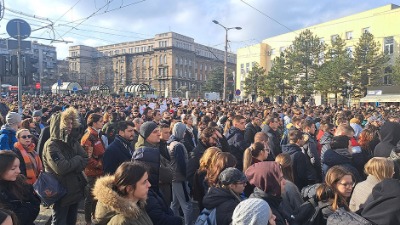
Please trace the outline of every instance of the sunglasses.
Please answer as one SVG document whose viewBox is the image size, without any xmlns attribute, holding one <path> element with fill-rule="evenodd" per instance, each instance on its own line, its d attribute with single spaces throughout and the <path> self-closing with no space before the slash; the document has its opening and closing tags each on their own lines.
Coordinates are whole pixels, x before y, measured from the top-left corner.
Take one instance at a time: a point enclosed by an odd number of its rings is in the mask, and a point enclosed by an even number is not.
<svg viewBox="0 0 400 225">
<path fill-rule="evenodd" d="M 20 137 L 23 139 L 33 138 L 32 137 L 32 135 L 24 135 Z"/>
</svg>

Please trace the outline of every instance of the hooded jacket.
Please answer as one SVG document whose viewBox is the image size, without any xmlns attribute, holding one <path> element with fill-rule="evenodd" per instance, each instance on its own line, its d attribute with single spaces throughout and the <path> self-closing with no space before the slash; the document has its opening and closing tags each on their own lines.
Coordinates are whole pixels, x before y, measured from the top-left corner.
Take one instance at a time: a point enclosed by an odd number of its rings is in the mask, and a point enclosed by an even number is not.
<svg viewBox="0 0 400 225">
<path fill-rule="evenodd" d="M 377 157 L 389 157 L 391 151 L 396 145 L 400 140 L 400 125 L 399 123 L 391 122 L 387 121 L 381 128 L 379 132 L 380 138 L 380 142 L 375 147 L 374 152 L 374 156 Z"/>
<path fill-rule="evenodd" d="M 179 182 L 186 181 L 186 175 L 188 159 L 188 154 L 184 144 L 182 142 L 185 135 L 186 127 L 183 123 L 178 123 L 173 127 L 172 134 L 168 142 L 168 151 L 169 151 L 171 167 L 172 167 L 173 177 L 172 181 L 175 182 Z"/>
<path fill-rule="evenodd" d="M 67 118 L 72 118 L 73 122 L 73 128 L 78 128 L 79 126 L 76 109 L 70 108 L 60 114 L 57 114 L 51 117 L 50 134 L 50 139 L 45 142 L 43 153 L 43 164 L 46 172 L 49 172 L 55 175 L 60 182 L 67 190 L 67 194 L 59 200 L 62 207 L 77 203 L 84 198 L 84 189 L 87 183 L 85 178 L 83 175 L 83 171 L 88 162 L 88 156 L 78 141 L 78 138 L 73 136 L 76 130 L 73 130 L 69 135 L 64 128 Z"/>
<path fill-rule="evenodd" d="M 0 149 L 3 150 L 12 150 L 14 146 L 15 142 L 17 142 L 18 141 L 16 137 L 16 131 L 11 128 L 8 124 L 3 124 L 5 125 L 1 126 L 0 135 Z"/>
<path fill-rule="evenodd" d="M 151 225 L 153 224 L 150 218 L 146 212 L 145 207 L 146 203 L 142 200 L 136 203 L 129 199 L 125 198 L 121 196 L 116 192 L 112 189 L 114 177 L 112 176 L 106 176 L 98 179 L 94 187 L 93 192 L 94 196 L 98 201 L 96 208 L 95 215 L 96 224 L 101 225 L 118 225 L 122 224 L 131 225 Z"/>
<path fill-rule="evenodd" d="M 240 202 L 239 196 L 235 196 L 233 192 L 227 189 L 218 187 L 211 187 L 204 197 L 203 200 L 203 206 L 209 210 L 216 208 L 216 221 L 218 225 L 228 225 L 232 222 L 232 218 L 233 212 L 235 208 Z"/>
<path fill-rule="evenodd" d="M 367 219 L 377 224 L 394 225 L 400 224 L 400 187 L 400 181 L 396 179 L 385 179 L 379 183 L 373 188 L 372 193 L 372 201 L 366 203 L 361 215 Z"/>
<path fill-rule="evenodd" d="M 131 159 L 141 161 L 145 163 L 150 167 L 149 180 L 151 184 L 148 194 L 147 204 L 146 207 L 146 211 L 149 216 L 154 224 L 161 225 L 179 225 L 183 224 L 182 219 L 174 215 L 172 211 L 164 200 L 163 196 L 159 190 L 159 176 L 161 176 L 160 165 L 160 152 L 158 146 L 152 145 L 144 140 L 143 136 L 139 136 L 138 142 L 136 145 L 136 149 Z"/>
<path fill-rule="evenodd" d="M 237 164 L 236 167 L 240 170 L 244 169 L 243 168 L 243 155 L 246 148 L 250 146 L 250 142 L 245 141 L 244 136 L 244 131 L 241 130 L 235 127 L 231 127 L 225 136 L 227 140 L 230 147 L 230 153 L 235 156 L 237 160 Z"/>
<path fill-rule="evenodd" d="M 308 184 L 307 172 L 307 168 L 311 168 L 311 165 L 307 166 L 307 162 L 308 162 L 306 157 L 299 146 L 295 144 L 288 144 L 290 145 L 285 145 L 282 147 L 283 153 L 286 153 L 290 155 L 293 165 L 292 163 L 293 173 L 294 183 L 299 189 L 300 190 Z"/>
</svg>

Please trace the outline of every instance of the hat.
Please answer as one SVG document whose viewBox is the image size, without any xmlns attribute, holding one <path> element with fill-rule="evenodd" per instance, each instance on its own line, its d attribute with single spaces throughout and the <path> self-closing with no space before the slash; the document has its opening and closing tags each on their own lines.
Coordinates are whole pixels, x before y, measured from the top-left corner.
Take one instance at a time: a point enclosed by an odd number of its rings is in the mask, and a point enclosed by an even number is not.
<svg viewBox="0 0 400 225">
<path fill-rule="evenodd" d="M 41 117 L 42 115 L 42 111 L 40 110 L 36 110 L 32 113 L 32 117 Z"/>
<path fill-rule="evenodd" d="M 247 179 L 244 173 L 237 169 L 233 167 L 229 167 L 222 171 L 220 175 L 219 176 L 219 182 L 220 180 L 221 184 L 226 185 L 233 184 L 241 182 L 247 182 Z"/>
<path fill-rule="evenodd" d="M 232 225 L 264 225 L 268 224 L 269 219 L 271 216 L 271 211 L 270 207 L 266 201 L 258 198 L 249 198 L 239 203 L 236 207 L 233 213 L 232 218 Z"/>
<path fill-rule="evenodd" d="M 146 121 L 148 122 L 143 123 L 140 128 L 140 132 L 139 132 L 141 136 L 145 139 L 147 139 L 153 131 L 153 130 L 157 128 L 157 124 L 155 122 L 151 121 Z"/>
<path fill-rule="evenodd" d="M 280 166 L 278 163 L 271 161 L 266 161 L 262 162 L 256 163 L 250 166 L 245 172 L 247 178 L 249 183 L 260 189 L 266 193 L 269 193 L 277 196 L 281 196 L 281 180 L 283 176 Z"/>
<path fill-rule="evenodd" d="M 17 114 L 19 113 L 13 112 L 9 112 L 6 116 L 6 123 L 10 125 L 15 125 L 20 123 L 21 121 L 21 115 Z"/>
</svg>

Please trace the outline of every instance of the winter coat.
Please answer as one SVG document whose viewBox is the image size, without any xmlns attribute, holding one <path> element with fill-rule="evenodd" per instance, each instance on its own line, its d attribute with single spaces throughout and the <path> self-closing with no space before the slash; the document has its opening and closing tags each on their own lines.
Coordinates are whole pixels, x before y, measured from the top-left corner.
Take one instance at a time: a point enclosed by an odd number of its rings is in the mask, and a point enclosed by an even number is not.
<svg viewBox="0 0 400 225">
<path fill-rule="evenodd" d="M 8 124 L 4 124 L 1 128 L 0 133 L 0 150 L 12 150 L 14 146 L 14 143 L 18 141 L 16 137 L 16 131 L 11 128 Z"/>
<path fill-rule="evenodd" d="M 240 197 L 238 196 L 230 190 L 224 188 L 218 187 L 211 187 L 204 197 L 203 201 L 203 205 L 206 209 L 211 210 L 216 208 L 216 221 L 218 225 L 228 225 L 232 222 L 232 218 L 233 212 L 236 207 L 241 201 Z"/>
<path fill-rule="evenodd" d="M 263 129 L 262 127 L 262 132 L 266 133 L 268 135 L 269 139 L 268 143 L 269 145 L 270 153 L 268 157 L 271 161 L 275 160 L 276 156 L 282 153 L 281 147 L 280 144 L 280 140 L 278 132 L 271 129 L 268 125 L 264 125 Z"/>
<path fill-rule="evenodd" d="M 376 177 L 372 175 L 368 175 L 367 179 L 357 184 L 354 189 L 350 200 L 349 207 L 351 211 L 355 212 L 359 210 L 360 208 L 364 208 L 365 203 L 369 201 L 370 200 L 372 196 L 371 195 L 373 188 L 381 181 L 376 178 Z"/>
<path fill-rule="evenodd" d="M 187 180 L 189 184 L 189 187 L 192 188 L 193 186 L 194 178 L 195 174 L 198 169 L 200 165 L 200 159 L 208 147 L 200 140 L 199 141 L 198 145 L 194 148 L 193 152 L 190 154 L 187 166 Z"/>
<path fill-rule="evenodd" d="M 249 143 L 253 143 L 254 142 L 254 138 L 256 133 L 261 131 L 261 128 L 258 126 L 257 126 L 250 122 L 246 126 L 244 136 L 245 141 Z"/>
<path fill-rule="evenodd" d="M 114 140 L 106 149 L 103 158 L 103 168 L 104 174 L 114 174 L 116 170 L 123 162 L 130 161 L 132 157 L 133 149 L 130 143 L 125 139 L 118 135 L 116 135 Z"/>
<path fill-rule="evenodd" d="M 175 182 L 181 182 L 186 181 L 186 175 L 188 159 L 188 154 L 184 145 L 183 145 L 173 134 L 168 142 L 168 148 L 170 156 L 170 162 L 173 174 L 173 178 L 172 181 Z"/>
<path fill-rule="evenodd" d="M 185 146 L 188 153 L 193 151 L 193 150 L 198 143 L 198 133 L 197 129 L 193 127 L 193 129 L 191 133 L 188 128 L 185 132 L 184 139 L 182 142 Z"/>
<path fill-rule="evenodd" d="M 146 211 L 149 216 L 154 224 L 161 225 L 179 225 L 183 224 L 182 219 L 179 217 L 175 216 L 165 201 L 159 189 L 159 177 L 161 176 L 160 165 L 160 151 L 158 146 L 152 145 L 144 140 L 142 136 L 140 136 L 138 142 L 135 147 L 135 151 L 132 157 L 132 160 L 142 161 L 150 167 L 149 180 L 151 184 L 148 194 L 147 204 L 146 207 Z"/>
<path fill-rule="evenodd" d="M 59 200 L 62 207 L 68 206 L 80 202 L 84 197 L 84 189 L 86 185 L 86 179 L 83 174 L 83 171 L 87 164 L 88 160 L 88 156 L 78 141 L 78 138 L 73 136 L 76 135 L 74 130 L 68 135 L 64 129 L 60 129 L 62 123 L 65 123 L 64 115 L 67 111 L 51 116 L 50 135 L 50 139 L 46 141 L 43 151 L 43 164 L 46 172 L 49 172 L 55 175 L 59 181 L 67 190 L 67 194 Z M 73 127 L 78 127 L 79 125 L 74 124 Z M 77 117 L 76 119 L 73 121 L 77 121 Z"/>
<path fill-rule="evenodd" d="M 364 170 L 364 167 L 367 162 L 371 159 L 371 157 L 368 152 L 367 152 L 363 150 L 359 153 L 353 153 L 352 156 L 352 163 L 353 165 L 357 170 L 363 181 L 364 179 L 365 181 L 366 177 Z"/>
<path fill-rule="evenodd" d="M 379 183 L 373 188 L 372 193 L 372 200 L 366 203 L 361 215 L 376 224 L 394 225 L 400 224 L 400 187 L 400 181 L 396 179 L 385 179 Z"/>
<path fill-rule="evenodd" d="M 309 169 L 312 169 L 311 165 L 307 165 L 309 164 L 309 162 L 299 146 L 295 144 L 291 144 L 287 145 L 284 145 L 282 151 L 283 149 L 283 153 L 289 154 L 291 158 L 293 171 L 294 183 L 298 188 L 300 190 L 308 184 L 308 178 L 307 174 Z"/>
<path fill-rule="evenodd" d="M 400 140 L 400 125 L 399 123 L 391 122 L 387 121 L 381 128 L 379 132 L 381 141 L 375 147 L 374 152 L 374 156 L 377 157 L 389 157 L 391 151 L 396 145 Z"/>
<path fill-rule="evenodd" d="M 243 170 L 243 156 L 245 149 L 249 147 L 251 143 L 244 140 L 244 131 L 241 130 L 235 127 L 231 127 L 225 135 L 226 138 L 230 147 L 230 153 L 236 157 L 237 163 L 236 168 L 240 169 L 238 170 Z"/>
<path fill-rule="evenodd" d="M 37 147 L 36 145 L 36 150 L 39 154 L 40 157 L 43 161 L 43 150 L 45 142 L 50 138 L 50 126 L 46 126 L 42 131 L 39 137 Z"/>
<path fill-rule="evenodd" d="M 269 205 L 271 209 L 273 214 L 276 216 L 276 221 L 275 219 L 276 225 L 286 225 L 285 219 L 282 212 L 280 210 L 280 206 L 283 198 L 271 195 L 270 195 L 267 193 L 256 187 L 254 190 L 253 194 L 250 195 L 250 198 L 259 198 L 265 200 Z"/>
<path fill-rule="evenodd" d="M 354 165 L 352 161 L 352 158 L 344 155 L 339 152 L 344 152 L 348 150 L 346 149 L 336 149 L 334 150 L 330 149 L 325 152 L 324 157 L 322 164 L 323 178 L 325 178 L 326 174 L 329 169 L 330 168 L 336 165 L 340 165 L 346 168 L 347 169 L 354 175 L 356 183 L 362 181 L 362 179 Z"/>
<path fill-rule="evenodd" d="M 321 151 L 321 161 L 323 158 L 323 156 L 326 150 L 331 149 L 330 144 L 333 138 L 333 134 L 332 134 L 329 132 L 324 132 L 324 133 L 319 142 L 322 146 Z"/>
<path fill-rule="evenodd" d="M 285 192 L 282 195 L 282 201 L 281 205 L 280 210 L 285 218 L 290 218 L 292 214 L 293 215 L 295 210 L 299 208 L 300 205 L 304 203 L 304 202 L 298 189 L 296 185 L 290 181 L 286 180 L 285 188 Z"/>
<path fill-rule="evenodd" d="M 34 193 L 34 191 L 31 185 L 23 184 L 27 191 L 27 195 L 24 201 L 20 199 L 11 191 L 13 187 L 14 182 L 24 182 L 20 176 L 17 180 L 12 182 L 8 181 L 3 181 L 5 180 L 0 181 L 0 202 L 2 206 L 5 209 L 12 211 L 18 219 L 18 224 L 23 225 L 34 225 L 34 222 L 39 213 L 40 209 L 40 201 L 38 197 Z"/>
<path fill-rule="evenodd" d="M 145 209 L 146 202 L 141 200 L 136 203 L 129 199 L 121 196 L 113 189 L 114 176 L 106 176 L 98 179 L 94 187 L 93 192 L 94 197 L 98 200 L 96 207 L 95 216 L 95 223 L 99 225 L 123 225 L 151 225 L 153 224 Z"/>
<path fill-rule="evenodd" d="M 85 174 L 90 177 L 97 177 L 103 175 L 103 162 L 102 164 L 103 157 L 105 150 L 104 145 L 100 137 L 99 136 L 98 132 L 91 127 L 89 126 L 86 131 L 81 140 L 81 144 L 87 153 L 88 153 L 89 159 L 87 167 L 85 169 Z"/>
<path fill-rule="evenodd" d="M 319 182 L 322 180 L 321 159 L 320 155 L 318 153 L 317 147 L 317 143 L 313 137 L 309 134 L 304 134 L 307 135 L 307 140 L 305 144 L 303 146 L 303 150 L 307 158 L 310 162 L 315 171 L 315 174 L 309 174 L 308 179 L 310 181 Z"/>
</svg>

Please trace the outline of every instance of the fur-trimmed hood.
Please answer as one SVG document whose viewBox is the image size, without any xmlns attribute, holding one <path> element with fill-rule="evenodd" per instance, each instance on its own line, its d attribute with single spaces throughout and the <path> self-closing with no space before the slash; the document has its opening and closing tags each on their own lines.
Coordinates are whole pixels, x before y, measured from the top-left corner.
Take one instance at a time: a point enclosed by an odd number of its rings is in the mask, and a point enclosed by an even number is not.
<svg viewBox="0 0 400 225">
<path fill-rule="evenodd" d="M 73 134 L 69 134 L 65 131 L 66 123 L 67 125 L 67 120 L 71 119 L 72 121 L 72 127 L 76 129 L 80 126 L 80 124 L 78 118 L 78 113 L 76 109 L 72 107 L 69 107 L 69 108 L 62 112 L 57 114 L 55 114 L 51 117 L 50 124 L 50 136 L 52 140 L 60 140 L 67 143 L 69 138 L 69 136 L 73 138 Z"/>
<path fill-rule="evenodd" d="M 99 203 L 96 209 L 96 221 L 100 224 L 107 224 L 109 220 L 113 217 L 119 214 L 126 218 L 133 219 L 137 219 L 142 216 L 143 213 L 145 213 L 145 201 L 140 201 L 136 203 L 132 202 L 132 200 L 123 197 L 113 190 L 112 185 L 115 176 L 106 176 L 98 179 L 93 189 L 93 194 L 96 200 L 97 199 Z"/>
</svg>

